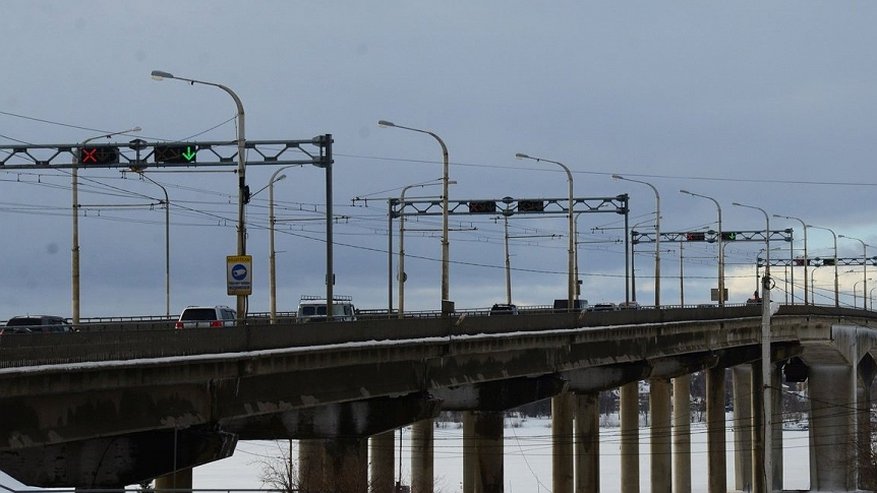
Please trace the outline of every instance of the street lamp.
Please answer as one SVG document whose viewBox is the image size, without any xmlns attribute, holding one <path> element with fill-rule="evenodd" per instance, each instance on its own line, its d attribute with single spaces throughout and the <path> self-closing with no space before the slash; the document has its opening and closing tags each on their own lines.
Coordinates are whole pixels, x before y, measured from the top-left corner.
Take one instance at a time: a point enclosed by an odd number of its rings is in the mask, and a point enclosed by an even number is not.
<svg viewBox="0 0 877 493">
<path fill-rule="evenodd" d="M 656 213 L 655 230 L 656 228 L 655 245 L 655 309 L 660 308 L 660 241 L 661 237 L 660 230 L 660 221 L 661 217 L 660 210 L 660 196 L 656 187 L 647 182 L 623 177 L 623 176 L 614 173 L 611 178 L 618 180 L 627 181 L 646 185 L 652 189 L 655 195 L 656 201 Z"/>
<path fill-rule="evenodd" d="M 407 280 L 407 274 L 405 273 L 404 260 L 405 255 L 404 246 L 404 238 L 405 216 L 401 209 L 404 208 L 405 193 L 412 188 L 431 186 L 440 184 L 441 179 L 428 182 L 404 186 L 400 194 L 399 203 L 400 210 L 399 219 L 399 242 L 398 265 L 398 318 L 404 318 L 404 284 Z M 456 182 L 452 181 L 448 184 L 455 184 Z"/>
<path fill-rule="evenodd" d="M 835 306 L 839 308 L 839 286 L 838 263 L 837 235 L 833 230 L 829 228 L 816 226 L 812 225 L 805 225 L 805 231 L 807 227 L 808 228 L 818 229 L 827 231 L 831 233 L 833 237 L 834 259 L 833 261 L 834 265 L 834 275 L 835 297 Z"/>
<path fill-rule="evenodd" d="M 763 208 L 734 202 L 732 205 L 759 211 L 764 215 L 766 223 L 765 232 L 765 253 L 766 259 L 764 276 L 762 280 L 762 314 L 761 357 L 763 413 L 762 418 L 762 439 L 764 458 L 756 467 L 764 467 L 763 476 L 764 482 L 762 492 L 773 491 L 772 440 L 772 427 L 771 420 L 772 416 L 771 373 L 772 367 L 770 345 L 770 293 L 772 280 L 770 276 L 770 250 L 769 246 L 770 234 L 770 219 L 768 214 Z"/>
<path fill-rule="evenodd" d="M 796 217 L 773 214 L 773 217 L 799 221 L 801 223 L 804 235 L 804 256 L 803 260 L 804 266 L 804 304 L 807 305 L 808 303 L 807 277 L 809 261 L 808 257 L 807 236 L 807 232 L 806 223 L 801 219 Z M 792 272 L 794 272 L 794 265 L 792 268 Z M 794 274 L 792 274 L 792 278 L 794 279 Z M 793 290 L 794 288 L 794 282 L 793 284 Z"/>
<path fill-rule="evenodd" d="M 441 138 L 433 132 L 421 129 L 399 125 L 389 121 L 383 120 L 379 120 L 378 125 L 382 127 L 393 127 L 429 135 L 437 141 L 441 148 L 443 161 L 443 170 L 442 217 L 442 257 L 441 261 L 442 265 L 441 291 L 442 307 L 442 313 L 446 315 L 453 311 L 450 304 L 449 285 L 449 211 L 448 198 L 449 192 L 448 188 L 449 184 L 449 159 L 447 146 Z"/>
<path fill-rule="evenodd" d="M 859 280 L 854 282 L 853 291 L 854 296 L 854 300 L 853 307 L 856 308 L 856 297 L 857 297 L 856 293 L 858 284 L 863 283 L 867 283 L 867 280 L 873 280 L 870 278 Z M 863 290 L 863 309 L 867 310 L 868 306 L 867 303 L 867 291 Z"/>
<path fill-rule="evenodd" d="M 720 204 L 715 198 L 685 190 L 680 190 L 681 193 L 696 197 L 704 198 L 710 200 L 716 205 L 718 214 L 718 222 L 717 224 L 718 232 L 718 302 L 719 306 L 724 306 L 725 298 L 724 265 L 723 231 L 722 226 L 722 213 Z"/>
<path fill-rule="evenodd" d="M 276 219 L 274 211 L 274 184 L 286 178 L 286 174 L 277 176 L 283 170 L 301 165 L 290 165 L 279 168 L 271 175 L 267 187 L 269 191 L 269 227 L 270 231 L 269 240 L 269 286 L 270 324 L 276 323 L 276 261 L 275 238 Z"/>
<path fill-rule="evenodd" d="M 80 162 L 80 158 L 76 158 L 73 165 L 71 175 L 72 201 L 72 232 L 71 265 L 72 273 L 71 277 L 72 305 L 72 321 L 74 325 L 78 325 L 80 320 L 80 259 L 79 226 L 78 217 L 79 213 L 78 192 L 78 170 Z M 105 134 L 88 138 L 80 144 L 79 155 L 82 156 L 82 150 L 88 143 L 101 138 L 109 138 L 116 135 L 120 135 L 142 131 L 141 127 L 138 126 L 127 130 Z"/>
<path fill-rule="evenodd" d="M 246 161 L 245 154 L 245 116 L 242 102 L 235 92 L 222 84 L 174 76 L 168 72 L 153 70 L 150 74 L 154 80 L 173 79 L 188 82 L 192 85 L 200 84 L 219 88 L 231 96 L 237 108 L 237 149 L 238 166 L 237 170 L 239 186 L 238 201 L 237 252 L 238 256 L 246 255 L 245 205 L 249 200 L 249 191 L 245 179 L 245 165 Z M 246 318 L 247 302 L 247 295 L 237 295 L 237 316 L 242 320 Z"/>
<path fill-rule="evenodd" d="M 867 246 L 864 240 L 840 234 L 837 238 L 844 238 L 857 241 L 861 243 L 863 250 L 863 280 L 862 278 L 863 286 L 863 300 L 867 299 L 866 298 L 867 292 L 867 281 L 869 280 L 867 276 Z M 855 294 L 855 286 L 854 288 L 854 296 Z"/>
<path fill-rule="evenodd" d="M 169 227 L 169 210 L 170 206 L 169 197 L 166 187 L 157 182 L 145 174 L 143 168 L 135 170 L 141 178 L 147 180 L 162 189 L 165 198 L 164 202 L 165 210 L 165 266 L 166 316 L 170 318 L 170 250 Z"/>
<path fill-rule="evenodd" d="M 870 309 L 873 310 L 873 293 L 876 288 L 872 287 L 868 294 L 868 298 L 870 303 Z"/>
<path fill-rule="evenodd" d="M 575 286 L 576 282 L 575 275 L 575 252 L 576 248 L 575 239 L 573 185 L 573 177 L 571 172 L 567 166 L 560 162 L 542 158 L 534 157 L 521 153 L 516 153 L 515 157 L 518 159 L 528 159 L 540 162 L 545 162 L 555 164 L 563 168 L 567 176 L 568 190 L 568 234 L 569 238 L 568 253 L 568 294 L 567 311 L 573 311 L 575 302 Z"/>
</svg>

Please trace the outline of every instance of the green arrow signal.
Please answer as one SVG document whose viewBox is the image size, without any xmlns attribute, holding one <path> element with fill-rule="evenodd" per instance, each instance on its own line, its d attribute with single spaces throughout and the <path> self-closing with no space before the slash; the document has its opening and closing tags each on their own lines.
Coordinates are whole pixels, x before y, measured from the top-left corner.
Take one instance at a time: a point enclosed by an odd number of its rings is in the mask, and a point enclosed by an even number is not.
<svg viewBox="0 0 877 493">
<path fill-rule="evenodd" d="M 193 161 L 196 155 L 196 151 L 192 151 L 192 150 L 191 146 L 187 146 L 185 152 L 181 155 L 188 161 Z"/>
</svg>

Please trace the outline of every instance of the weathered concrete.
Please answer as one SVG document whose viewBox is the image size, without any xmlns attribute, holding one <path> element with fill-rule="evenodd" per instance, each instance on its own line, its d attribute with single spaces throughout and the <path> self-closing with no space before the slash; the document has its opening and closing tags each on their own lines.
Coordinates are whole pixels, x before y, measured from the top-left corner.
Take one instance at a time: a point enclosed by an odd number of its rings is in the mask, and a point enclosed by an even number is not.
<svg viewBox="0 0 877 493">
<path fill-rule="evenodd" d="M 503 454 L 504 450 L 503 443 L 503 413 L 490 411 L 486 412 L 476 411 L 474 415 L 474 425 L 477 460 L 476 491 L 480 493 L 502 493 L 504 484 Z"/>
<path fill-rule="evenodd" d="M 552 398 L 551 404 L 552 448 L 552 493 L 573 493 L 574 483 L 574 458 L 573 435 L 574 404 L 571 392 L 564 392 Z"/>
<path fill-rule="evenodd" d="M 725 367 L 717 367 L 708 369 L 706 374 L 707 440 L 707 451 L 708 493 L 726 493 L 727 489 L 725 422 Z"/>
<path fill-rule="evenodd" d="M 752 427 L 750 431 L 752 436 L 752 447 L 751 452 L 753 468 L 752 485 L 752 491 L 755 493 L 766 493 L 764 481 L 765 479 L 765 461 L 764 440 L 763 436 L 764 430 L 764 399 L 761 361 L 751 364 L 751 374 L 752 380 L 751 384 L 753 389 L 751 415 L 752 413 Z"/>
<path fill-rule="evenodd" d="M 154 489 L 157 490 L 179 490 L 192 489 L 193 485 L 193 471 L 190 467 L 179 471 L 155 478 Z"/>
<path fill-rule="evenodd" d="M 412 426 L 411 441 L 411 489 L 412 493 L 433 493 L 434 483 L 434 462 L 433 458 L 434 442 L 434 423 L 432 419 L 415 422 Z"/>
<path fill-rule="evenodd" d="M 316 491 L 333 491 L 348 493 L 368 493 L 368 453 L 367 440 L 355 437 L 348 437 L 324 441 L 326 464 L 326 478 L 325 489 Z"/>
<path fill-rule="evenodd" d="M 770 392 L 772 400 L 771 407 L 771 422 L 772 474 L 772 491 L 782 491 L 783 487 L 783 424 L 784 410 L 782 386 L 783 382 L 781 366 L 771 364 L 771 390 Z"/>
<path fill-rule="evenodd" d="M 751 491 L 753 478 L 752 465 L 752 442 L 754 425 L 752 419 L 752 394 L 753 384 L 751 367 L 747 365 L 737 365 L 732 370 L 733 399 L 734 419 L 734 433 L 735 489 L 739 491 Z"/>
<path fill-rule="evenodd" d="M 673 455 L 674 459 L 673 468 L 673 492 L 678 493 L 691 493 L 691 438 L 690 434 L 691 412 L 691 397 L 690 393 L 691 383 L 691 375 L 682 375 L 673 379 Z"/>
<path fill-rule="evenodd" d="M 855 374 L 851 365 L 826 365 L 814 364 L 809 366 L 809 392 L 811 409 L 810 422 L 810 453 L 811 489 L 821 491 L 852 491 L 857 485 L 855 470 L 856 444 L 850 438 L 855 436 L 855 413 L 851 411 L 850 395 L 855 395 Z"/>
<path fill-rule="evenodd" d="M 857 411 L 859 474 L 859 488 L 865 490 L 877 490 L 877 477 L 873 474 L 861 474 L 861 471 L 866 471 L 871 466 L 870 462 L 873 455 L 870 451 L 872 450 L 872 435 L 871 414 L 872 398 L 871 389 L 877 369 L 874 359 L 870 354 L 865 354 L 858 364 L 857 399 Z"/>
<path fill-rule="evenodd" d="M 621 493 L 639 493 L 640 489 L 639 446 L 639 401 L 638 382 L 632 382 L 622 386 L 620 390 L 620 443 L 621 465 Z"/>
<path fill-rule="evenodd" d="M 599 492 L 600 488 L 599 407 L 599 392 L 584 393 L 575 395 L 575 493 L 583 493 Z"/>
<path fill-rule="evenodd" d="M 462 417 L 463 423 L 463 493 L 476 493 L 476 476 L 478 474 L 478 466 L 476 452 L 475 419 L 473 411 L 463 411 Z"/>
<path fill-rule="evenodd" d="M 61 487 L 73 484 L 85 488 L 119 488 L 231 456 L 237 441 L 233 434 L 193 428 L 177 431 L 167 430 L 137 433 L 114 437 L 103 437 L 89 440 L 0 451 L 0 469 L 24 484 L 43 487 Z"/>
<path fill-rule="evenodd" d="M 369 439 L 370 455 L 370 478 L 369 482 L 370 486 L 369 491 L 372 493 L 394 493 L 395 471 L 395 430 L 385 432 L 375 435 Z"/>
<path fill-rule="evenodd" d="M 654 378 L 650 380 L 649 404 L 651 425 L 650 465 L 651 493 L 671 493 L 672 485 L 671 412 L 670 383 L 668 379 L 660 378 Z"/>
</svg>

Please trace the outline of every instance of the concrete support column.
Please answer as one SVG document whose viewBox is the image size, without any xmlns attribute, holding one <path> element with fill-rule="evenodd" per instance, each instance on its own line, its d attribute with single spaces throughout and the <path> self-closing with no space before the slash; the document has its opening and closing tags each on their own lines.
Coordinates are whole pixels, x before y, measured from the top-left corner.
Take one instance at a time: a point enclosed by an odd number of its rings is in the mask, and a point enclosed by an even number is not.
<svg viewBox="0 0 877 493">
<path fill-rule="evenodd" d="M 783 484 L 783 418 L 784 414 L 781 366 L 776 366 L 772 365 L 771 386 L 771 407 L 772 413 L 771 422 L 772 473 L 773 491 L 781 491 Z"/>
<path fill-rule="evenodd" d="M 810 403 L 810 451 L 811 491 L 851 491 L 856 488 L 857 482 L 855 471 L 856 446 L 850 438 L 855 436 L 855 414 L 848 412 L 855 395 L 855 373 L 850 365 L 811 365 L 808 370 Z"/>
<path fill-rule="evenodd" d="M 747 365 L 733 367 L 732 372 L 734 422 L 733 426 L 734 435 L 735 489 L 741 491 L 752 491 L 752 429 L 754 428 L 752 420 L 752 391 L 753 385 L 751 368 Z"/>
<path fill-rule="evenodd" d="M 866 355 L 858 366 L 857 418 L 858 435 L 859 489 L 874 491 L 877 487 L 877 478 L 874 473 L 865 473 L 872 469 L 871 462 L 875 460 L 875 454 L 871 452 L 872 448 L 870 411 L 871 407 L 871 388 L 875 374 L 875 367 L 873 359 L 870 355 Z"/>
<path fill-rule="evenodd" d="M 155 490 L 191 490 L 193 482 L 192 477 L 193 472 L 192 468 L 185 468 L 172 473 L 161 476 L 155 479 Z"/>
<path fill-rule="evenodd" d="M 725 368 L 714 368 L 706 369 L 706 386 L 707 436 L 708 440 L 707 449 L 708 456 L 707 460 L 708 486 L 708 493 L 727 493 L 725 421 Z"/>
<path fill-rule="evenodd" d="M 632 382 L 622 386 L 620 393 L 620 433 L 621 473 L 621 493 L 639 493 L 640 474 L 639 467 L 639 390 L 638 382 Z"/>
<path fill-rule="evenodd" d="M 370 454 L 371 458 L 370 467 L 370 493 L 394 493 L 395 475 L 395 431 L 391 431 L 375 435 L 370 438 Z"/>
<path fill-rule="evenodd" d="M 752 489 L 753 493 L 765 493 L 765 467 L 764 442 L 761 435 L 763 427 L 763 408 L 762 373 L 761 362 L 757 361 L 751 364 L 752 405 L 751 411 L 752 417 L 752 426 L 751 430 L 752 442 L 752 462 L 753 466 Z"/>
<path fill-rule="evenodd" d="M 649 400 L 651 419 L 651 462 L 650 473 L 652 493 L 671 493 L 672 487 L 671 432 L 670 434 L 671 407 L 670 384 L 669 379 L 661 378 L 652 378 L 650 382 L 650 396 Z"/>
<path fill-rule="evenodd" d="M 434 435 L 433 419 L 428 419 L 416 422 L 412 425 L 411 448 L 411 489 L 412 493 L 433 493 L 434 479 L 434 464 L 433 457 Z"/>
<path fill-rule="evenodd" d="M 325 448 L 322 440 L 315 439 L 299 440 L 299 451 L 298 470 L 301 493 L 315 493 L 323 490 L 325 483 Z"/>
<path fill-rule="evenodd" d="M 599 492 L 599 477 L 600 473 L 599 462 L 599 392 L 594 392 L 583 394 L 575 394 L 575 493 L 594 493 Z"/>
<path fill-rule="evenodd" d="M 463 493 L 476 493 L 476 478 L 478 465 L 476 451 L 477 445 L 475 427 L 475 419 L 473 411 L 465 411 L 462 413 L 463 427 Z"/>
<path fill-rule="evenodd" d="M 691 493 L 691 444 L 690 425 L 691 421 L 690 392 L 691 375 L 683 375 L 673 379 L 673 416 L 672 420 L 673 432 L 673 489 L 674 493 Z"/>
<path fill-rule="evenodd" d="M 326 490 L 349 493 L 368 493 L 368 454 L 367 439 L 352 437 L 350 438 L 338 438 L 324 441 L 327 462 L 326 475 Z"/>
<path fill-rule="evenodd" d="M 503 412 L 474 412 L 474 423 L 477 459 L 476 492 L 481 493 L 502 493 L 504 480 L 503 459 Z"/>
<path fill-rule="evenodd" d="M 573 493 L 574 466 L 573 461 L 573 400 L 571 392 L 564 392 L 552 398 L 552 493 Z"/>
</svg>

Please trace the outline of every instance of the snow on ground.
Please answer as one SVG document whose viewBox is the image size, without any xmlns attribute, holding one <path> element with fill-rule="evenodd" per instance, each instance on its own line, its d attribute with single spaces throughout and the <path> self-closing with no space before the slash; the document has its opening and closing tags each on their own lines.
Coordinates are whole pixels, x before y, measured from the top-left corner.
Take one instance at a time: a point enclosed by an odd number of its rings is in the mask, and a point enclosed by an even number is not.
<svg viewBox="0 0 877 493">
<path fill-rule="evenodd" d="M 507 493 L 532 492 L 550 493 L 551 489 L 551 439 L 550 420 L 546 418 L 530 418 L 523 421 L 514 420 L 520 427 L 508 426 L 513 420 L 506 419 L 504 473 Z M 193 479 L 195 488 L 258 488 L 261 468 L 258 462 L 270 457 L 280 457 L 280 447 L 287 447 L 287 442 L 241 441 L 233 457 L 197 468 Z M 441 423 L 435 431 L 434 455 L 436 476 L 436 493 L 456 493 L 462 491 L 462 428 L 457 424 Z M 808 431 L 788 430 L 784 434 L 784 489 L 789 490 L 809 490 L 809 472 Z M 601 491 L 611 493 L 620 491 L 620 453 L 619 428 L 601 428 L 600 458 Z M 706 467 L 706 430 L 703 424 L 692 424 L 691 432 L 692 492 L 707 492 Z M 640 458 L 641 491 L 650 492 L 649 467 L 649 428 L 641 427 Z M 410 484 L 409 429 L 404 429 L 402 443 L 402 475 L 404 484 Z M 729 428 L 727 439 L 729 488 L 734 488 L 733 433 Z"/>
<path fill-rule="evenodd" d="M 504 471 L 506 483 L 505 492 L 551 492 L 551 432 L 549 418 L 507 418 L 505 432 L 505 454 Z M 260 482 L 261 470 L 260 462 L 281 456 L 281 448 L 287 448 L 287 442 L 259 441 L 243 441 L 238 443 L 234 456 L 196 468 L 193 475 L 194 489 L 257 489 L 263 486 Z M 462 427 L 453 423 L 440 423 L 435 432 L 434 454 L 436 477 L 436 493 L 456 493 L 462 491 Z M 807 430 L 785 430 L 784 435 L 784 489 L 789 490 L 809 490 L 809 436 Z M 605 427 L 600 429 L 601 491 L 611 493 L 620 491 L 620 452 L 619 431 L 618 427 Z M 691 429 L 692 492 L 707 492 L 706 467 L 706 430 L 703 424 L 694 423 Z M 640 450 L 641 454 L 640 467 L 641 489 L 644 493 L 650 491 L 649 476 L 649 428 L 641 427 Z M 410 484 L 410 447 L 408 441 L 411 429 L 402 430 L 402 476 L 404 484 Z M 729 426 L 727 435 L 729 488 L 734 488 L 733 433 Z M 0 471 L 0 486 L 16 489 L 25 488 Z"/>
</svg>

